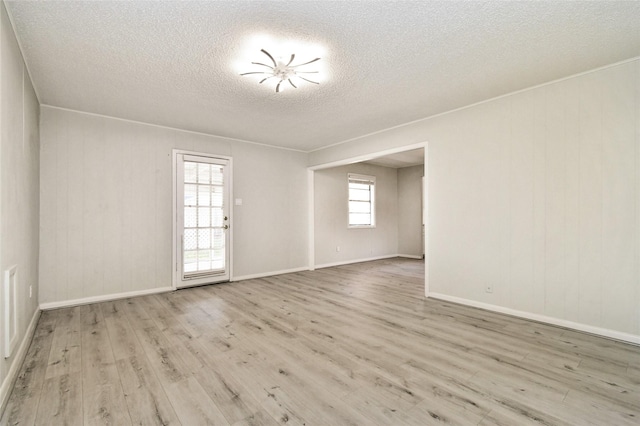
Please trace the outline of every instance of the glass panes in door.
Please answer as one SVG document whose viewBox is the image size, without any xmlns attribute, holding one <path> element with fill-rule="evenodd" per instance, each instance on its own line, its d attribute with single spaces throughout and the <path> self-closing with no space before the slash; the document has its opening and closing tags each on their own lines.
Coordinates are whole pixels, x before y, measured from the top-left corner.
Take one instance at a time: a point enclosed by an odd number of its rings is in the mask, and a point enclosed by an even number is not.
<svg viewBox="0 0 640 426">
<path fill-rule="evenodd" d="M 219 273 L 225 271 L 227 265 L 226 252 L 228 220 L 225 203 L 225 165 L 206 162 L 183 160 L 183 233 L 182 266 L 183 278 Z"/>
</svg>

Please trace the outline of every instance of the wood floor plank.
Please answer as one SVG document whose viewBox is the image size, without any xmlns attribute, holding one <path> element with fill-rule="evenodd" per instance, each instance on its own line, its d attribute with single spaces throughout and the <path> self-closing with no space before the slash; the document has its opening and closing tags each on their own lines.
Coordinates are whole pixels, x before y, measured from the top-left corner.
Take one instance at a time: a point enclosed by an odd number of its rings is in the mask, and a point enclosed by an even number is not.
<svg viewBox="0 0 640 426">
<path fill-rule="evenodd" d="M 30 425 L 35 423 L 38 406 L 44 384 L 47 365 L 53 340 L 54 328 L 58 313 L 52 310 L 41 313 L 34 336 L 29 348 L 5 410 L 0 419 L 0 424 L 15 425 L 23 424 Z"/>
<path fill-rule="evenodd" d="M 524 415 L 515 408 L 497 405 L 477 424 L 480 426 L 512 426 L 516 425 L 531 426 L 558 426 L 569 425 L 569 423 L 563 422 L 557 419 L 553 422 L 549 422 L 548 419 L 539 417 Z M 587 425 L 590 423 L 586 422 L 582 423 Z"/>
<path fill-rule="evenodd" d="M 407 412 L 405 422 L 412 425 L 427 425 L 431 424 L 435 425 L 448 424 L 471 425 L 477 425 L 486 415 L 474 411 L 465 409 L 459 405 L 452 402 L 448 399 L 437 394 L 421 402 Z"/>
<path fill-rule="evenodd" d="M 605 400 L 596 396 L 578 391 L 570 390 L 563 402 L 564 411 L 572 413 L 579 412 L 593 423 L 603 424 L 607 423 L 618 425 L 637 425 L 640 423 L 637 412 L 638 406 L 632 407 L 618 404 L 609 400 Z"/>
<path fill-rule="evenodd" d="M 168 341 L 159 329 L 153 326 L 135 331 L 144 349 L 146 356 L 157 375 L 161 383 L 165 386 L 182 380 L 188 378 L 192 371 L 192 367 L 186 363 L 175 348 Z M 197 365 L 193 370 L 198 370 Z"/>
<path fill-rule="evenodd" d="M 630 364 L 627 370 L 627 377 L 631 378 L 635 380 L 640 381 L 640 365 L 634 365 Z"/>
<path fill-rule="evenodd" d="M 273 368 L 268 359 L 262 357 L 258 351 L 251 349 L 239 348 L 234 350 L 234 354 L 226 353 L 219 357 L 218 363 L 227 371 L 231 373 L 243 386 L 252 398 L 259 403 L 263 410 L 280 424 L 295 425 L 304 425 L 310 421 L 305 417 L 305 412 L 284 390 L 277 395 L 272 392 L 279 387 L 274 380 L 271 370 Z M 256 365 L 270 365 L 270 371 L 263 368 L 258 369 L 249 367 Z"/>
<path fill-rule="evenodd" d="M 135 332 L 131 326 L 125 312 L 124 301 L 115 301 L 113 302 L 106 302 L 101 305 L 101 312 L 104 318 L 106 327 L 110 340 L 115 361 L 132 357 L 144 355 L 144 351 L 136 336 Z"/>
<path fill-rule="evenodd" d="M 260 405 L 249 393 L 240 381 L 235 378 L 231 372 L 221 366 L 213 360 L 208 364 L 208 368 L 197 373 L 194 376 L 198 382 L 217 405 L 229 423 L 234 424 L 244 421 L 250 422 L 254 419 L 262 419 L 271 423 L 275 423 L 274 419 L 267 415 Z"/>
<path fill-rule="evenodd" d="M 359 424 L 389 424 L 393 425 L 400 424 L 410 424 L 410 419 L 407 414 L 418 402 L 408 404 L 398 397 L 388 393 L 379 392 L 377 389 L 369 387 L 363 387 L 342 398 L 343 402 L 347 404 L 364 418 Z"/>
<path fill-rule="evenodd" d="M 82 306 L 80 311 L 82 320 L 82 342 L 83 412 L 85 425 L 120 424 L 132 424 L 129 414 L 112 350 L 111 344 L 99 304 Z"/>
<path fill-rule="evenodd" d="M 446 402 L 449 406 L 453 405 L 457 406 L 456 411 L 470 412 L 483 417 L 492 409 L 492 401 L 491 396 L 484 393 L 482 387 L 475 387 L 469 379 L 456 378 L 448 374 L 446 367 L 442 367 L 427 360 L 412 360 L 403 365 L 409 372 L 408 382 L 413 384 L 418 389 L 418 393 L 428 401 Z"/>
<path fill-rule="evenodd" d="M 279 423 L 266 413 L 267 412 L 261 410 L 261 411 L 256 412 L 247 417 L 232 424 L 232 426 L 277 426 Z"/>
<path fill-rule="evenodd" d="M 125 424 L 342 425 L 428 425 L 432 424 L 529 425 L 637 425 L 640 418 L 640 347 L 574 331 L 443 301 L 424 298 L 423 261 L 407 259 L 382 260 L 189 289 L 43 313 L 0 424 Z"/>
<path fill-rule="evenodd" d="M 157 296 L 154 295 L 138 299 L 145 310 L 153 320 L 158 329 L 162 332 L 172 345 L 176 345 L 194 340 L 194 336 L 185 329 L 180 323 L 178 319 L 170 309 L 168 309 L 159 301 Z"/>
<path fill-rule="evenodd" d="M 154 372 L 143 355 L 121 359 L 116 362 L 132 423 L 138 425 L 176 425 L 180 424 L 172 405 Z"/>
<path fill-rule="evenodd" d="M 82 424 L 83 420 L 82 385 L 82 376 L 80 372 L 76 372 L 68 374 L 56 375 L 45 380 L 43 391 L 38 407 L 37 414 L 36 425 L 69 425 L 69 426 Z"/>
<path fill-rule="evenodd" d="M 68 309 L 60 310 L 55 311 L 56 315 L 56 320 L 46 374 L 45 377 L 47 379 L 64 374 L 76 373 L 81 371 L 81 341 L 80 318 L 80 307 L 76 307 Z"/>
<path fill-rule="evenodd" d="M 209 397 L 202 387 L 194 377 L 189 377 L 169 385 L 165 388 L 180 421 L 184 425 L 229 425 L 229 423 L 215 403 Z"/>
<path fill-rule="evenodd" d="M 127 316 L 127 317 L 132 328 L 137 331 L 156 325 L 154 320 L 144 308 L 141 298 L 131 298 L 121 301 L 123 302 L 120 306 Z"/>
</svg>

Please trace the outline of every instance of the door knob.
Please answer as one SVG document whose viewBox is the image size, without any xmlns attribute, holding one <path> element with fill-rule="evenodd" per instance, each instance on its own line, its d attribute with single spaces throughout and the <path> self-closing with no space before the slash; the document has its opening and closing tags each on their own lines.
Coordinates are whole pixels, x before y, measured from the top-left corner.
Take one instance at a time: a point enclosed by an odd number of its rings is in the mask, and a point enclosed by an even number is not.
<svg viewBox="0 0 640 426">
<path fill-rule="evenodd" d="M 223 228 L 224 230 L 225 228 L 225 230 L 229 228 L 229 226 L 228 225 L 224 225 Z"/>
</svg>

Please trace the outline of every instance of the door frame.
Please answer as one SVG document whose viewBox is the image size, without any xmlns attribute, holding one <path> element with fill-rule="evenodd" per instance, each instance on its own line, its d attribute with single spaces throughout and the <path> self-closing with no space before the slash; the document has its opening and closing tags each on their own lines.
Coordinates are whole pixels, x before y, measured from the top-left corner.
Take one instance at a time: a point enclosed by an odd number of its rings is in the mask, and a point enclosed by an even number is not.
<svg viewBox="0 0 640 426">
<path fill-rule="evenodd" d="M 233 164 L 232 157 L 223 155 L 178 149 L 172 149 L 172 266 L 172 289 L 176 290 L 184 287 L 177 287 L 182 281 L 180 275 L 181 268 L 179 264 L 182 257 L 178 249 L 178 238 L 177 234 L 178 226 L 177 222 L 178 212 L 178 203 L 177 196 L 179 183 L 177 174 L 178 166 L 178 155 L 187 155 L 224 160 L 228 162 L 228 174 L 229 204 L 228 209 L 229 221 L 229 229 L 227 230 L 229 237 L 228 251 L 229 255 L 226 264 L 229 271 L 229 282 L 233 281 L 233 230 L 234 226 L 233 217 Z M 195 284 L 198 285 L 206 285 L 204 284 Z"/>
</svg>

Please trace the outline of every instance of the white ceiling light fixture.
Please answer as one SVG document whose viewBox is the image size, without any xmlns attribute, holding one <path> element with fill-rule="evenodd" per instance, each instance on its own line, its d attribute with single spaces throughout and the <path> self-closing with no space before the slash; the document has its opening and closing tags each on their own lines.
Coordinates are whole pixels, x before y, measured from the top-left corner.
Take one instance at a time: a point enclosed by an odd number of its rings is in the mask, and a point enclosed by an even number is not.
<svg viewBox="0 0 640 426">
<path fill-rule="evenodd" d="M 314 59 L 297 65 L 292 65 L 296 55 L 292 53 L 287 63 L 279 58 L 277 61 L 265 48 L 260 51 L 265 54 L 270 60 L 273 65 L 266 64 L 261 62 L 251 62 L 251 64 L 266 68 L 265 70 L 241 73 L 240 76 L 251 75 L 265 75 L 265 77 L 258 82 L 261 84 L 270 79 L 276 79 L 277 83 L 275 89 L 276 93 L 280 93 L 283 83 L 288 82 L 294 88 L 298 88 L 293 80 L 298 79 L 317 85 L 321 83 L 309 79 L 309 74 L 318 74 L 320 71 L 311 71 L 305 68 L 305 70 L 299 70 L 298 68 L 311 64 L 320 60 L 320 56 Z M 306 74 L 306 77 L 299 74 Z"/>
</svg>

